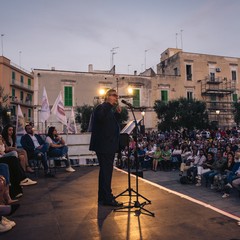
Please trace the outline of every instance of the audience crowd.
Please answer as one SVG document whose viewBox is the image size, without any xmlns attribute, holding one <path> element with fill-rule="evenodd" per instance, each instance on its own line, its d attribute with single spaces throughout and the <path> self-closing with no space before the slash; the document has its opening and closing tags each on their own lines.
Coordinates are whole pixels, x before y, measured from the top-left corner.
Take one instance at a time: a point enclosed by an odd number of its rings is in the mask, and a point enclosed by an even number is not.
<svg viewBox="0 0 240 240">
<path fill-rule="evenodd" d="M 240 196 L 240 134 L 235 127 L 234 128 L 225 130 L 219 129 L 212 131 L 207 130 L 197 131 L 186 131 L 158 132 L 154 131 L 141 134 L 137 137 L 131 136 L 129 147 L 125 147 L 118 155 L 117 166 L 121 168 L 135 168 L 136 164 L 140 170 L 165 171 L 179 171 L 179 179 L 181 184 L 194 184 L 198 187 L 204 184 L 205 186 L 217 191 L 222 192 L 222 198 L 228 198 L 233 190 L 237 188 Z"/>
</svg>

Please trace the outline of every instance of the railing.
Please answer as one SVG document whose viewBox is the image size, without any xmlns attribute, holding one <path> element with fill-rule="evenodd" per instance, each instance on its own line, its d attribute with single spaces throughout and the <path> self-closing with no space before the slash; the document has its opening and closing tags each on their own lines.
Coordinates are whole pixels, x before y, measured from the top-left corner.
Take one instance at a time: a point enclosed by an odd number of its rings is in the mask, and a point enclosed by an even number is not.
<svg viewBox="0 0 240 240">
<path fill-rule="evenodd" d="M 14 79 L 12 79 L 12 84 L 18 86 L 31 90 L 32 90 L 32 86 L 27 84 L 25 84 L 21 82 Z"/>
</svg>

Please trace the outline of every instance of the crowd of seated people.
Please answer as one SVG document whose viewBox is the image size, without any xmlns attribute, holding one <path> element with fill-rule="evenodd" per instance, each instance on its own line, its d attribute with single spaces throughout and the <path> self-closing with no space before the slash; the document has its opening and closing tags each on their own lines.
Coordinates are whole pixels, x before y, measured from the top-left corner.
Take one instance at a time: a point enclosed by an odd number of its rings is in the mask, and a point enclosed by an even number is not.
<svg viewBox="0 0 240 240">
<path fill-rule="evenodd" d="M 37 182 L 29 178 L 28 175 L 34 173 L 34 169 L 30 166 L 30 159 L 40 160 L 44 169 L 44 177 L 54 177 L 49 168 L 48 161 L 47 162 L 48 157 L 59 157 L 61 161 L 65 161 L 67 173 L 76 171 L 71 166 L 68 154 L 68 148 L 63 139 L 59 137 L 55 127 L 50 127 L 46 139 L 43 139 L 40 135 L 35 133 L 32 125 L 28 123 L 25 127 L 26 134 L 22 136 L 20 141 L 23 148 L 16 147 L 16 136 L 15 127 L 9 124 L 7 124 L 2 130 L 0 134 L 0 232 L 5 232 L 10 230 L 17 224 L 5 217 L 16 211 L 19 206 L 17 202 L 23 195 L 23 187 L 37 184 Z"/>
<path fill-rule="evenodd" d="M 240 189 L 239 183 L 240 171 L 239 167 L 240 163 L 240 155 L 240 135 L 237 130 L 235 128 L 224 130 L 220 129 L 203 131 L 195 131 L 187 132 L 185 129 L 184 132 L 178 132 L 174 131 L 170 132 L 164 132 L 150 131 L 144 134 L 139 135 L 136 143 L 132 137 L 129 147 L 133 152 L 132 145 L 136 149 L 138 158 L 134 159 L 135 163 L 131 161 L 131 166 L 136 165 L 136 161 L 139 160 L 140 170 L 167 171 L 179 170 L 179 177 L 186 176 L 189 181 L 197 186 L 201 186 L 203 182 L 205 186 L 222 192 L 223 193 L 222 197 L 225 198 L 229 196 L 231 191 L 233 188 Z M 124 161 L 124 165 L 121 165 L 121 158 L 118 162 L 120 167 L 127 167 L 128 157 L 126 153 L 123 157 Z"/>
</svg>

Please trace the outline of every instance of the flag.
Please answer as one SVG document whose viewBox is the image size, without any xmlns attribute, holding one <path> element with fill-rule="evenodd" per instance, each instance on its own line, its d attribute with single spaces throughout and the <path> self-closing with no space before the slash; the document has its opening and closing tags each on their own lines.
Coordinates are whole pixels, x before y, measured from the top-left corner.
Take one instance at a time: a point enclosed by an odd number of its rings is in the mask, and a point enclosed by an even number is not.
<svg viewBox="0 0 240 240">
<path fill-rule="evenodd" d="M 60 92 L 51 110 L 51 113 L 54 114 L 57 118 L 62 124 L 67 125 L 67 120 L 66 116 L 63 102 L 62 93 Z"/>
<path fill-rule="evenodd" d="M 73 134 L 77 133 L 77 130 L 75 121 L 75 117 L 74 112 L 72 107 L 71 114 L 71 115 L 68 119 L 68 131 L 71 133 L 75 133 Z"/>
<path fill-rule="evenodd" d="M 43 91 L 42 101 L 41 110 L 39 116 L 39 121 L 45 123 L 43 122 L 47 121 L 50 116 L 50 110 L 49 103 L 46 90 L 44 86 Z"/>
<path fill-rule="evenodd" d="M 20 107 L 20 105 L 18 105 L 17 115 L 16 128 L 16 133 L 17 135 L 21 135 L 25 134 L 25 122 L 24 117 L 22 111 Z"/>
</svg>

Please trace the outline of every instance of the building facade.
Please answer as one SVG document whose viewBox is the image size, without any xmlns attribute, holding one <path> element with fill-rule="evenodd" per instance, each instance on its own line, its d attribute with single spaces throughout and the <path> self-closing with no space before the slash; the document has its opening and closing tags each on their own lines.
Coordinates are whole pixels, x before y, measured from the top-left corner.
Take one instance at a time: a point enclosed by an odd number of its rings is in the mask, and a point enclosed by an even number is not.
<svg viewBox="0 0 240 240">
<path fill-rule="evenodd" d="M 0 56 L 0 86 L 4 88 L 4 94 L 7 94 L 9 97 L 7 104 L 11 111 L 11 118 L 13 123 L 16 121 L 17 105 L 20 105 L 22 111 L 26 122 L 30 122 L 34 121 L 33 116 L 33 111 L 34 107 L 33 102 L 33 95 L 34 93 L 33 89 L 34 83 L 33 74 L 11 62 L 9 59 L 3 56 Z"/>
<path fill-rule="evenodd" d="M 231 127 L 235 125 L 233 117 L 233 102 L 239 100 L 239 83 L 240 69 L 239 71 L 240 58 L 228 57 L 184 52 L 180 49 L 168 49 L 161 54 L 161 60 L 157 67 L 158 83 L 157 87 L 161 89 L 161 94 L 160 99 L 165 101 L 181 97 L 184 97 L 190 99 L 194 98 L 206 102 L 210 122 L 217 126 L 224 127 Z"/>
</svg>

